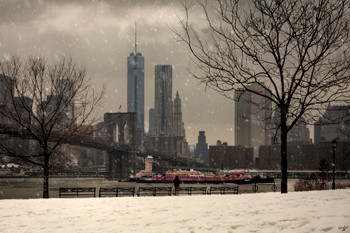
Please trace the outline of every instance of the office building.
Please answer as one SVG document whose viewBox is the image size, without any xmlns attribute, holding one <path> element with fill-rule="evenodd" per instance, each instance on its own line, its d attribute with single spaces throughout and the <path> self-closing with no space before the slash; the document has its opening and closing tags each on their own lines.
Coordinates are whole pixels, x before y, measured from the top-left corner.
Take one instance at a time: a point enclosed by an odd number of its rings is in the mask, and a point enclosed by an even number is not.
<svg viewBox="0 0 350 233">
<path fill-rule="evenodd" d="M 172 90 L 172 65 L 155 65 L 155 88 L 154 117 L 155 135 L 173 135 L 173 113 Z"/>
<path fill-rule="evenodd" d="M 315 126 L 314 135 L 315 143 L 321 141 L 331 141 L 335 139 L 340 140 L 350 140 L 350 106 L 342 105 L 335 105 L 333 106 L 329 105 L 322 117 L 316 122 Z"/>
<path fill-rule="evenodd" d="M 127 112 L 136 112 L 136 144 L 140 147 L 142 143 L 142 139 L 144 132 L 144 58 L 141 53 L 137 52 L 136 27 L 135 25 L 135 48 L 134 52 L 130 53 L 130 55 L 127 59 Z"/>
<path fill-rule="evenodd" d="M 270 132 L 271 125 L 270 121 L 271 117 L 271 113 L 272 105 L 271 101 L 266 98 L 264 98 L 257 94 L 242 89 L 235 92 L 235 146 L 252 147 L 254 150 L 254 156 L 257 157 L 258 153 L 259 146 L 264 145 L 271 145 L 271 130 Z M 251 90 L 262 93 L 264 95 L 270 94 L 263 88 L 258 84 L 253 84 L 249 86 L 250 91 Z"/>
<path fill-rule="evenodd" d="M 155 134 L 154 129 L 154 108 L 150 108 L 149 111 L 149 128 L 148 135 L 153 135 Z"/>
<path fill-rule="evenodd" d="M 183 125 L 182 118 L 181 103 L 181 99 L 180 99 L 178 91 L 177 90 L 176 96 L 174 100 L 174 115 L 173 119 L 174 125 L 174 133 L 176 137 L 183 137 Z"/>
<path fill-rule="evenodd" d="M 302 116 L 299 120 L 289 132 L 287 136 L 287 141 L 290 142 L 307 142 L 311 143 L 312 141 L 310 137 L 310 133 L 305 120 Z"/>
<path fill-rule="evenodd" d="M 194 158 L 199 161 L 203 161 L 206 164 L 210 163 L 209 162 L 209 156 L 208 145 L 206 142 L 206 140 L 205 131 L 199 131 L 198 142 L 196 145 L 196 147 L 194 153 Z"/>
<path fill-rule="evenodd" d="M 154 151 L 157 153 L 180 157 L 189 158 L 190 154 L 188 144 L 185 138 L 184 124 L 182 120 L 181 100 L 178 91 L 173 103 L 172 94 L 172 65 L 155 65 L 155 94 L 154 109 L 150 109 L 149 115 L 150 119 L 149 133 L 147 139 L 147 146 L 150 151 Z"/>
<path fill-rule="evenodd" d="M 12 99 L 14 95 L 14 88 L 12 78 L 2 74 L 0 74 L 0 106 L 7 103 L 12 102 Z"/>
</svg>

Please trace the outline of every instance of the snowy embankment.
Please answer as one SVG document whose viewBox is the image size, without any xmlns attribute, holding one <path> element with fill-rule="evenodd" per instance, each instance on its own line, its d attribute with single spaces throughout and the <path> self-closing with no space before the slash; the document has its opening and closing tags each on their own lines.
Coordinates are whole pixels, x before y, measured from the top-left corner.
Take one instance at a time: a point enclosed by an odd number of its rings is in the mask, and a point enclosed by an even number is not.
<svg viewBox="0 0 350 233">
<path fill-rule="evenodd" d="M 141 232 L 199 232 L 305 232 L 350 232 L 350 206 L 350 189 L 345 190 L 302 192 L 291 193 L 283 195 L 279 193 L 246 194 L 238 195 L 188 196 L 154 197 L 141 197 L 58 199 L 0 200 L 0 232 L 36 232 L 116 232 L 120 233 Z"/>
</svg>

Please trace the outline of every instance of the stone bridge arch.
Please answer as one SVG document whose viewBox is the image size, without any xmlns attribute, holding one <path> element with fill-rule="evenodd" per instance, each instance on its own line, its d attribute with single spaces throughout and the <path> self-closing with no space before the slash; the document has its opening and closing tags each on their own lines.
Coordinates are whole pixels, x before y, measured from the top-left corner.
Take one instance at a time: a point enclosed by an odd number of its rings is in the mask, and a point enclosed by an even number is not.
<svg viewBox="0 0 350 233">
<path fill-rule="evenodd" d="M 137 150 L 135 142 L 136 124 L 136 113 L 119 113 L 104 113 L 104 125 L 106 130 L 107 136 L 109 141 L 117 144 L 123 146 L 123 145 L 127 146 L 129 152 L 124 152 L 110 151 L 108 157 L 108 169 L 110 178 L 114 179 L 127 178 L 131 175 L 135 175 L 136 166 L 137 160 L 136 156 Z"/>
<path fill-rule="evenodd" d="M 109 139 L 111 142 L 115 142 L 121 145 L 129 145 L 131 149 L 132 148 L 135 148 L 135 137 L 136 113 L 123 113 L 117 112 L 119 113 L 105 113 L 104 116 L 104 123 L 106 130 L 107 135 Z"/>
</svg>

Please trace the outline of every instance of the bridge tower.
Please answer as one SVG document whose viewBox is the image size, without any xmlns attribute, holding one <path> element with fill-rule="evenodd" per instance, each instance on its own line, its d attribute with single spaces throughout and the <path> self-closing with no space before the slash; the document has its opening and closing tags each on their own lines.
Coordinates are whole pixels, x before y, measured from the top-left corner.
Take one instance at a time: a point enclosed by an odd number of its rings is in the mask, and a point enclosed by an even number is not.
<svg viewBox="0 0 350 233">
<path fill-rule="evenodd" d="M 110 151 L 108 154 L 108 159 L 107 168 L 106 168 L 109 172 L 109 177 L 113 179 L 127 178 L 131 175 L 135 175 L 136 170 L 137 166 L 137 161 L 136 154 L 137 156 L 136 135 L 136 113 L 131 113 L 129 112 L 125 113 L 104 113 L 104 125 L 107 135 L 107 137 L 111 143 L 115 143 L 119 146 L 126 148 L 127 152 L 122 152 Z"/>
</svg>

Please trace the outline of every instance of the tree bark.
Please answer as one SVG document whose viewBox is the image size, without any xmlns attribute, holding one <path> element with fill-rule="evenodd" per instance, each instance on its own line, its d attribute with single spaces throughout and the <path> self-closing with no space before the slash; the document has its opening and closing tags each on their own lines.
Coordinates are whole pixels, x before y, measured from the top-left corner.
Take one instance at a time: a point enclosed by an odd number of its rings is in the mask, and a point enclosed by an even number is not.
<svg viewBox="0 0 350 233">
<path fill-rule="evenodd" d="M 287 184 L 288 180 L 288 175 L 287 171 L 288 167 L 287 158 L 287 135 L 288 131 L 287 130 L 286 119 L 283 115 L 285 114 L 280 114 L 282 115 L 281 118 L 281 175 L 282 173 L 281 182 L 281 193 L 286 193 L 288 192 L 288 188 Z"/>
<path fill-rule="evenodd" d="M 49 156 L 46 152 L 44 155 L 43 177 L 43 198 L 49 198 Z"/>
</svg>

